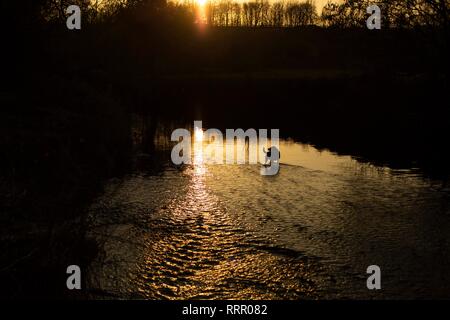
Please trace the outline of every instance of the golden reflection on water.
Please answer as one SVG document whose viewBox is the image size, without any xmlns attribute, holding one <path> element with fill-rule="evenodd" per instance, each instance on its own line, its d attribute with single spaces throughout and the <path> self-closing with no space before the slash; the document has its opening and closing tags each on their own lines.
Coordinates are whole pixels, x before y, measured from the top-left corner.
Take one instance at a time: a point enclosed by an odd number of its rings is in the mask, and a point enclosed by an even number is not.
<svg viewBox="0 0 450 320">
<path fill-rule="evenodd" d="M 202 129 L 200 128 L 195 128 L 194 134 L 193 153 L 194 172 L 194 176 L 203 175 L 204 175 L 206 171 L 206 167 L 204 161 L 203 153 L 204 143 L 203 138 L 204 134 Z"/>
<path fill-rule="evenodd" d="M 90 265 L 91 288 L 123 298 L 181 299 L 292 299 L 321 297 L 336 298 L 336 289 L 344 293 L 344 297 L 371 297 L 356 275 L 374 260 L 384 265 L 393 275 L 389 288 L 399 288 L 394 292 L 387 292 L 388 296 L 406 297 L 412 282 L 402 284 L 395 282 L 406 260 L 411 273 L 404 276 L 416 280 L 418 291 L 438 266 L 433 265 L 422 274 L 420 257 L 437 248 L 446 241 L 449 228 L 447 209 L 438 205 L 440 194 L 435 192 L 418 176 L 409 174 L 393 175 L 390 169 L 380 169 L 347 156 L 340 156 L 329 151 L 287 140 L 280 140 L 281 166 L 280 175 L 269 178 L 259 175 L 259 165 L 209 165 L 205 134 L 200 128 L 193 132 L 192 146 L 193 164 L 177 168 L 169 166 L 159 175 L 134 174 L 107 185 L 105 194 L 94 203 L 90 211 L 91 222 L 89 233 L 99 244 L 103 253 Z M 418 254 L 413 255 L 405 248 L 414 247 Z M 438 235 L 436 240 L 425 238 L 427 234 Z"/>
</svg>

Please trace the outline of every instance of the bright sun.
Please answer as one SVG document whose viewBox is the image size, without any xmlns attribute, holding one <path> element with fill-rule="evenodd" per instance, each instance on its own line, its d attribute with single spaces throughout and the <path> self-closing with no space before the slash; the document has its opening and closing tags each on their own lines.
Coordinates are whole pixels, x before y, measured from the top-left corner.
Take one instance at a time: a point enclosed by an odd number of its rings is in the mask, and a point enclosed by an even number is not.
<svg viewBox="0 0 450 320">
<path fill-rule="evenodd" d="M 196 0 L 197 3 L 201 6 L 205 5 L 207 1 L 208 0 Z"/>
</svg>

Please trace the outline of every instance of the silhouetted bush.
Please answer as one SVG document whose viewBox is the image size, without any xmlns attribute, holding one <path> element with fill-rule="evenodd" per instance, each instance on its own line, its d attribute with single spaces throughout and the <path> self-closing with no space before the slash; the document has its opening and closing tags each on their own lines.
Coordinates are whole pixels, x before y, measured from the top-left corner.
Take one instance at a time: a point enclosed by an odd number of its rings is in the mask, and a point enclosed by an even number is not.
<svg viewBox="0 0 450 320">
<path fill-rule="evenodd" d="M 328 2 L 322 10 L 322 22 L 325 26 L 342 27 L 365 27 L 365 22 L 368 15 L 365 9 L 370 5 L 375 4 L 379 6 L 382 13 L 381 15 L 383 27 L 407 28 L 418 27 L 436 27 L 446 29 L 449 27 L 450 17 L 450 2 L 445 0 L 379 0 L 375 1 L 367 0 L 346 0 L 342 2 Z"/>
</svg>

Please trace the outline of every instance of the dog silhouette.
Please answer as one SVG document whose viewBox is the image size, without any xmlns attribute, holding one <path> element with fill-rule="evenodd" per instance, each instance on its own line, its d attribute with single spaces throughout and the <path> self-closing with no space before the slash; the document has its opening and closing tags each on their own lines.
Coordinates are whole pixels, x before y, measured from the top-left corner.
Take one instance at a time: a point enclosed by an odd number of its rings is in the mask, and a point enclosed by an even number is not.
<svg viewBox="0 0 450 320">
<path fill-rule="evenodd" d="M 274 146 L 268 148 L 266 152 L 265 147 L 263 147 L 263 151 L 265 154 L 265 158 L 264 165 L 267 165 L 267 161 L 269 161 L 269 163 L 268 165 L 270 166 L 272 161 L 277 162 L 278 162 L 281 156 L 281 154 L 278 148 Z M 274 157 L 272 158 L 272 153 Z"/>
</svg>

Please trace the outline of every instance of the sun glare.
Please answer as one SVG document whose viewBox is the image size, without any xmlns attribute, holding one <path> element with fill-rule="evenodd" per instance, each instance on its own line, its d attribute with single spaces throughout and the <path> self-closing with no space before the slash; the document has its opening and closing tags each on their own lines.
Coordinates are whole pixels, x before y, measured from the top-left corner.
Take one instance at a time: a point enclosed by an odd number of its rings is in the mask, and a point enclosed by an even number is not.
<svg viewBox="0 0 450 320">
<path fill-rule="evenodd" d="M 207 0 L 197 0 L 195 1 L 199 4 L 197 5 L 204 6 L 206 4 Z"/>
</svg>

